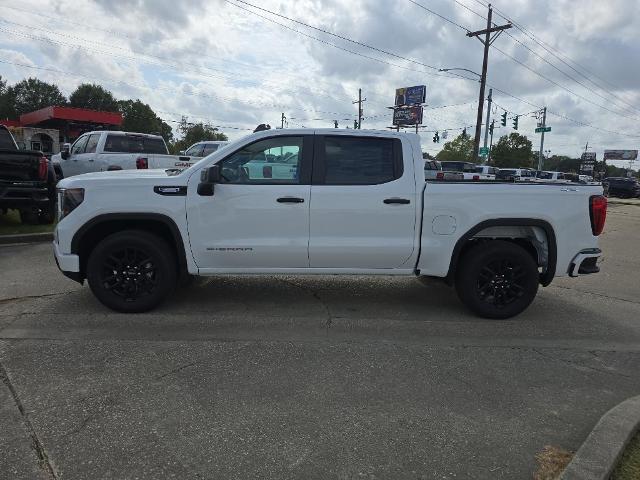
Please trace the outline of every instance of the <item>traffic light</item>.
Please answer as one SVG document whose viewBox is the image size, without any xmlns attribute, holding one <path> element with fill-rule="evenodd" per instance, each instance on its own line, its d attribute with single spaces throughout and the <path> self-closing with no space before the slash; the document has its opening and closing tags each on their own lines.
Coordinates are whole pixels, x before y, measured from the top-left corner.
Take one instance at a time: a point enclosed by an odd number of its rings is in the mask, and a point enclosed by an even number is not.
<svg viewBox="0 0 640 480">
<path fill-rule="evenodd" d="M 507 124 L 507 112 L 505 111 L 501 116 L 501 124 L 502 126 L 506 126 Z"/>
<path fill-rule="evenodd" d="M 435 143 L 439 143 L 439 134 L 436 130 L 434 137 L 433 135 L 433 142 Z"/>
<path fill-rule="evenodd" d="M 467 136 L 466 127 L 463 129 L 462 135 L 463 137 Z"/>
<path fill-rule="evenodd" d="M 518 118 L 520 117 L 516 116 L 513 120 L 513 128 L 514 130 L 518 130 Z"/>
<path fill-rule="evenodd" d="M 358 120 L 354 120 L 354 127 L 352 128 L 357 129 L 358 129 Z"/>
<path fill-rule="evenodd" d="M 334 128 L 336 128 L 337 130 L 338 126 L 338 120 L 334 120 Z"/>
<path fill-rule="evenodd" d="M 494 130 L 494 122 L 493 120 L 489 127 L 489 132 L 491 136 L 493 136 Z"/>
</svg>

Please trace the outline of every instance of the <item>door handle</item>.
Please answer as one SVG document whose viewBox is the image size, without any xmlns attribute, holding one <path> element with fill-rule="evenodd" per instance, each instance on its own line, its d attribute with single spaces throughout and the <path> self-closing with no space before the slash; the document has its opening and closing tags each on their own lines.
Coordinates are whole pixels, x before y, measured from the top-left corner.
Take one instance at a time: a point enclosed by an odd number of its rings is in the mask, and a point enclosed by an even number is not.
<svg viewBox="0 0 640 480">
<path fill-rule="evenodd" d="M 303 198 L 293 197 L 279 197 L 281 198 L 277 198 L 277 202 L 280 203 L 303 203 L 304 199 Z"/>
<path fill-rule="evenodd" d="M 384 204 L 410 204 L 410 200 L 409 199 L 397 198 L 388 198 L 383 201 Z"/>
</svg>

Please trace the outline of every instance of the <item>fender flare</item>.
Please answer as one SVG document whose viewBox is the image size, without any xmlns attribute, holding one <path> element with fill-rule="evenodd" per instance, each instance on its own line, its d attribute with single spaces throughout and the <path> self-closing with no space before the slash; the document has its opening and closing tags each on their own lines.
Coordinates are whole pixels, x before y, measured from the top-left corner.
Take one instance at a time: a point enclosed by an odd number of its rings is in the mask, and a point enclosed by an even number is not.
<svg viewBox="0 0 640 480">
<path fill-rule="evenodd" d="M 546 269 L 540 276 L 540 284 L 544 286 L 548 286 L 555 276 L 557 261 L 557 245 L 556 236 L 553 228 L 548 221 L 532 218 L 502 218 L 482 221 L 470 229 L 458 239 L 455 246 L 451 257 L 449 269 L 446 278 L 447 282 L 452 282 L 455 277 L 456 270 L 464 244 L 472 238 L 479 232 L 489 227 L 503 226 L 536 227 L 542 228 L 547 237 L 548 245 L 548 264 Z"/>
</svg>

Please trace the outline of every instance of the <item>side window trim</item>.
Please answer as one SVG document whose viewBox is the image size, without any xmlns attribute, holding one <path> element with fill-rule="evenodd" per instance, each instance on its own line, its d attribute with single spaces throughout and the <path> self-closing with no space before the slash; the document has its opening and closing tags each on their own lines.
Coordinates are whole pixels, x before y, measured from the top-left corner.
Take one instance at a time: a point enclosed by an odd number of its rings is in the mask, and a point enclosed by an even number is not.
<svg viewBox="0 0 640 480">
<path fill-rule="evenodd" d="M 371 137 L 347 135 L 315 135 L 314 148 L 314 155 L 312 179 L 311 185 L 328 185 L 353 186 L 380 185 L 393 182 L 403 177 L 404 173 L 404 168 L 402 146 L 402 142 L 400 139 L 391 137 L 381 137 L 371 136 Z M 352 138 L 383 139 L 392 141 L 393 171 L 393 179 L 379 183 L 352 183 L 330 184 L 326 184 L 326 156 L 325 141 L 326 137 L 339 138 Z"/>
<path fill-rule="evenodd" d="M 310 185 L 311 182 L 314 147 L 314 134 L 301 134 L 296 135 L 278 135 L 263 137 L 255 141 L 245 145 L 227 154 L 224 158 L 220 159 L 216 164 L 221 165 L 227 160 L 245 148 L 262 141 L 271 139 L 284 138 L 302 138 L 302 156 L 300 160 L 299 171 L 299 183 L 269 182 L 265 181 L 252 183 L 251 182 L 239 183 L 225 183 L 225 185 Z"/>
</svg>

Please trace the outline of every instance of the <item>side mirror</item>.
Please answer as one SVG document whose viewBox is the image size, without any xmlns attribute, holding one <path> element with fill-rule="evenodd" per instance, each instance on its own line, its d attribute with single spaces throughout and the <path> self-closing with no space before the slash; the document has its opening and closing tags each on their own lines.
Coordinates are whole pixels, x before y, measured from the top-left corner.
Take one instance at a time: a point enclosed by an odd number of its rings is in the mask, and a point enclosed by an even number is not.
<svg viewBox="0 0 640 480">
<path fill-rule="evenodd" d="M 185 155 L 186 150 L 185 152 L 185 150 L 180 150 L 179 153 L 179 155 Z"/>
<path fill-rule="evenodd" d="M 68 143 L 64 143 L 62 146 L 60 153 L 61 154 L 61 158 L 65 160 L 69 158 L 70 154 L 70 146 L 72 146 Z"/>
<path fill-rule="evenodd" d="M 198 184 L 197 193 L 202 196 L 212 196 L 214 192 L 214 184 L 220 182 L 221 178 L 221 169 L 220 165 L 214 165 L 210 167 L 201 171 L 201 182 Z"/>
</svg>

